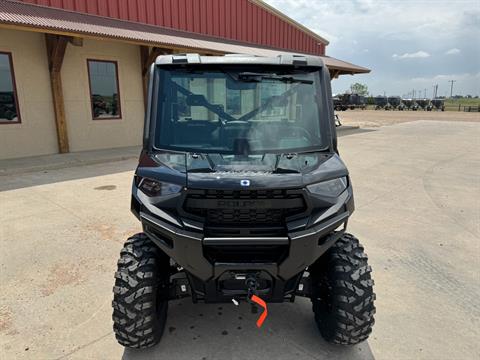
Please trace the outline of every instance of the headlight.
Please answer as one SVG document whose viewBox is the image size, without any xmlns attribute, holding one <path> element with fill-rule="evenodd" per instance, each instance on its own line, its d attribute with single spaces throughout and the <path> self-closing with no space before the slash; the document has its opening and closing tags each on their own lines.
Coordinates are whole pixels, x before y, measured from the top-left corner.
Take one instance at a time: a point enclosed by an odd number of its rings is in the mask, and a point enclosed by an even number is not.
<svg viewBox="0 0 480 360">
<path fill-rule="evenodd" d="M 180 192 L 182 188 L 182 186 L 170 183 L 161 182 L 146 178 L 142 178 L 138 186 L 140 190 L 150 197 L 159 196 L 164 196 L 174 194 Z"/>
<path fill-rule="evenodd" d="M 340 195 L 347 187 L 347 177 L 338 178 L 310 185 L 307 186 L 307 189 L 312 193 L 318 195 L 329 197 L 336 197 Z"/>
</svg>

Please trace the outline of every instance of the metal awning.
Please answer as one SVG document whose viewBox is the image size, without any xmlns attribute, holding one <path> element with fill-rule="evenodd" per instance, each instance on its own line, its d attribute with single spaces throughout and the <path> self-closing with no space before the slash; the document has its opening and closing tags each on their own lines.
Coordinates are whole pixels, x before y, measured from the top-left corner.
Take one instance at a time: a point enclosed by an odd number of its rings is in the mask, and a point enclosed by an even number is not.
<svg viewBox="0 0 480 360">
<path fill-rule="evenodd" d="M 197 52 L 218 54 L 227 53 L 252 54 L 262 56 L 275 56 L 280 53 L 291 53 L 291 51 L 266 47 L 257 47 L 237 41 L 178 30 L 99 16 L 69 11 L 8 0 L 0 0 L 0 27 L 14 28 L 23 30 L 50 33 L 78 37 L 92 38 L 101 40 L 109 39 L 143 45 L 172 48 L 176 51 L 189 52 Z M 323 56 L 324 62 L 331 72 L 333 77 L 344 74 L 369 73 L 369 69 L 362 67 L 330 57 Z"/>
</svg>

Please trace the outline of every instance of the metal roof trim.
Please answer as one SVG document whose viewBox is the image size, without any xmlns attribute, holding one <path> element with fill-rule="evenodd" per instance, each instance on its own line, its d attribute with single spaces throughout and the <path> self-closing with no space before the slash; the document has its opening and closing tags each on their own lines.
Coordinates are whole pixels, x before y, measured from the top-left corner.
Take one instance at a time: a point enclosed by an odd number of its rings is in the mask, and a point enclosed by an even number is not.
<svg viewBox="0 0 480 360">
<path fill-rule="evenodd" d="M 224 56 L 202 56 L 199 54 L 189 53 L 187 54 L 181 54 L 159 55 L 156 59 L 155 63 L 158 65 L 168 65 L 177 63 L 192 64 L 252 64 L 273 65 L 300 66 L 323 67 L 324 63 L 320 56 L 281 54 L 266 56 L 253 55 L 245 54 L 231 54 Z"/>
</svg>

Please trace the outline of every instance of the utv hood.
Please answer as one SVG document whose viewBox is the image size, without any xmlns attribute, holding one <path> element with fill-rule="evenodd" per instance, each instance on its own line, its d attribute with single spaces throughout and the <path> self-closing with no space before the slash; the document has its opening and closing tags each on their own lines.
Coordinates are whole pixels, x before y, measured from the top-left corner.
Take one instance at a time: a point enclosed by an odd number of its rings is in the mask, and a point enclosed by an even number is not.
<svg viewBox="0 0 480 360">
<path fill-rule="evenodd" d="M 301 154 L 280 154 L 246 155 L 239 156 L 231 155 L 196 153 L 158 153 L 151 155 L 143 154 L 137 171 L 137 175 L 173 183 L 193 189 L 228 189 L 233 190 L 275 188 L 301 188 L 311 183 L 348 175 L 346 167 L 336 153 L 313 152 Z"/>
</svg>

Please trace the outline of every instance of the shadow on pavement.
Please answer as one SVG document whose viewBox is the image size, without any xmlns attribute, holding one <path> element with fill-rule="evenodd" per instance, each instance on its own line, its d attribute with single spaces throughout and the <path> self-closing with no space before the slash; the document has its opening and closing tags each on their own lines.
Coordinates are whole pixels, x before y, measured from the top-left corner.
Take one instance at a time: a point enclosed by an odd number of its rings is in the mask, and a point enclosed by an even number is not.
<svg viewBox="0 0 480 360">
<path fill-rule="evenodd" d="M 37 170 L 33 172 L 4 175 L 0 175 L 0 192 L 5 191 L 30 187 L 67 181 L 120 173 L 128 171 L 132 171 L 132 176 L 137 164 L 137 159 L 128 159 L 130 160 L 112 161 L 99 164 L 83 165 L 74 165 L 66 168 L 45 170 Z"/>
<path fill-rule="evenodd" d="M 248 304 L 242 303 L 237 307 L 232 304 L 192 304 L 190 298 L 170 303 L 168 320 L 162 341 L 155 347 L 143 350 L 125 349 L 122 360 L 162 359 L 191 360 L 237 359 L 241 360 L 268 359 L 281 359 L 290 360 L 315 359 L 370 360 L 375 359 L 367 342 L 351 347 L 334 346 L 323 341 L 314 322 L 310 301 L 306 299 L 297 299 L 295 303 L 269 304 L 269 314 L 263 328 L 257 329 L 255 324 L 258 314 L 251 314 Z"/>
<path fill-rule="evenodd" d="M 337 128 L 337 136 L 340 137 L 351 135 L 364 133 L 368 132 L 377 131 L 374 129 L 369 129 L 359 128 L 358 126 L 354 126 L 342 125 L 342 126 Z"/>
</svg>

